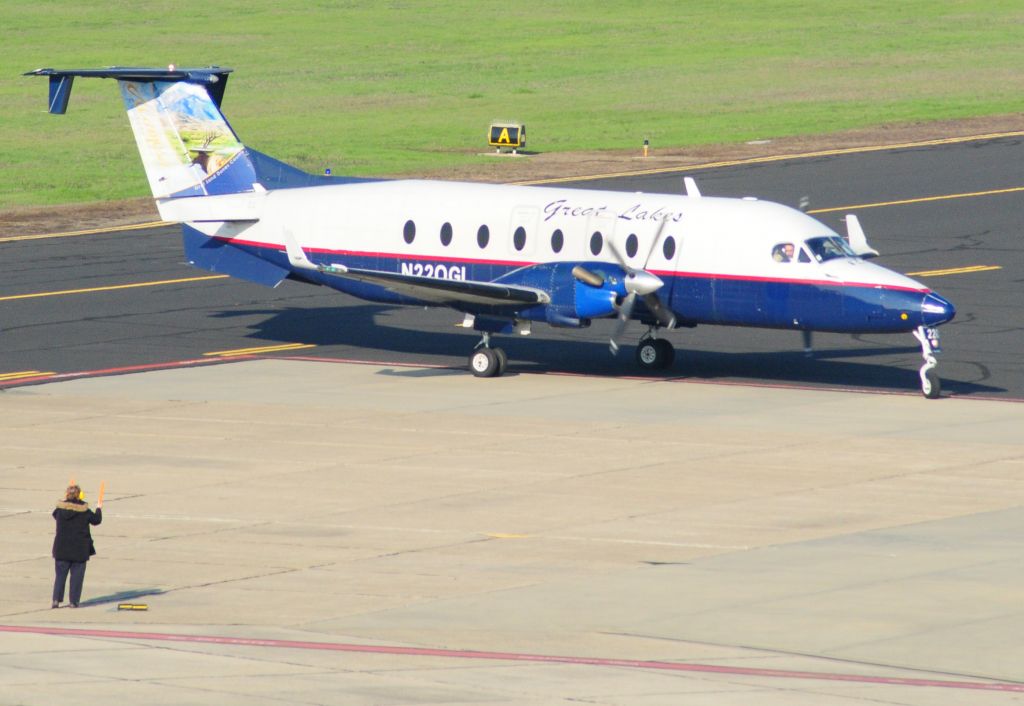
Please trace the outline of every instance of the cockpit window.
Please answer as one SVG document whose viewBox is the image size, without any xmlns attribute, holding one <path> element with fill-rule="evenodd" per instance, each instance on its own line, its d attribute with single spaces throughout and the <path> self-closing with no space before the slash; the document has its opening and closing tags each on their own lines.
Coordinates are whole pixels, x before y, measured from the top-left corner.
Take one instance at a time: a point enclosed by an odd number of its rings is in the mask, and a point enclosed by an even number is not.
<svg viewBox="0 0 1024 706">
<path fill-rule="evenodd" d="M 832 259 L 848 257 L 857 257 L 845 240 L 837 236 L 828 236 L 808 239 L 806 244 L 817 262 L 824 262 Z"/>
<path fill-rule="evenodd" d="M 775 262 L 790 262 L 794 259 L 795 248 L 793 243 L 786 242 L 788 243 L 780 243 L 774 246 L 772 250 L 772 257 Z"/>
</svg>

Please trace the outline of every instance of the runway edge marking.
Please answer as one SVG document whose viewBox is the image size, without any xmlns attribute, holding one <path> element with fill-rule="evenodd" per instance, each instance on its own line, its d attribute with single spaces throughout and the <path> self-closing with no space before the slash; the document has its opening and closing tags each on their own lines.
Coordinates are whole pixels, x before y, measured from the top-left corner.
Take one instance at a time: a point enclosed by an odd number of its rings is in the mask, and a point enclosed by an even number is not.
<svg viewBox="0 0 1024 706">
<path fill-rule="evenodd" d="M 1004 681 L 964 681 L 902 677 L 887 677 L 848 673 L 839 673 L 728 666 L 699 663 L 549 655 L 511 652 L 412 647 L 396 645 L 374 645 L 236 637 L 95 629 L 0 625 L 0 632 L 72 637 L 229 645 L 270 648 L 315 650 L 416 657 L 435 657 L 460 659 L 578 665 L 746 676 L 750 677 L 813 680 L 883 685 L 1024 693 L 1024 683 Z"/>
</svg>

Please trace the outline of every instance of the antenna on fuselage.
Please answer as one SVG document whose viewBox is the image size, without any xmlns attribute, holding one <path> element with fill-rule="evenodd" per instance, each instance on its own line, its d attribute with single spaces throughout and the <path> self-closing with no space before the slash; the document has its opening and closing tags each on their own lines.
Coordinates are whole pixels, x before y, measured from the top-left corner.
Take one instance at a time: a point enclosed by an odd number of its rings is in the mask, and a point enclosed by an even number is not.
<svg viewBox="0 0 1024 706">
<path fill-rule="evenodd" d="M 686 195 L 692 197 L 701 197 L 702 195 L 694 178 L 687 176 L 684 179 L 684 190 Z"/>
<path fill-rule="evenodd" d="M 856 215 L 849 214 L 845 216 L 845 221 L 847 228 L 847 239 L 852 250 L 860 257 L 865 259 L 878 256 L 879 252 L 871 247 L 867 242 L 865 233 Z"/>
</svg>

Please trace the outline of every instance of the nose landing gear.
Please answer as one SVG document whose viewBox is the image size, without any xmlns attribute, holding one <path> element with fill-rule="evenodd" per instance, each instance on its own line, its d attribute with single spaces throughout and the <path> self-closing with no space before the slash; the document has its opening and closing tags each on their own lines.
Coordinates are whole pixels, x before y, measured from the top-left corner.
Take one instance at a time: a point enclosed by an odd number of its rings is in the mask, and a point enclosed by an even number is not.
<svg viewBox="0 0 1024 706">
<path fill-rule="evenodd" d="M 636 361 L 641 368 L 647 370 L 662 370 L 671 366 L 675 356 L 674 348 L 668 340 L 654 337 L 653 327 L 640 341 L 636 349 Z"/>
<path fill-rule="evenodd" d="M 942 351 L 939 341 L 939 334 L 938 329 L 920 326 L 913 333 L 914 337 L 920 342 L 925 363 L 919 370 L 922 394 L 929 399 L 939 398 L 941 391 L 941 381 L 935 369 L 937 365 L 936 355 Z"/>
</svg>

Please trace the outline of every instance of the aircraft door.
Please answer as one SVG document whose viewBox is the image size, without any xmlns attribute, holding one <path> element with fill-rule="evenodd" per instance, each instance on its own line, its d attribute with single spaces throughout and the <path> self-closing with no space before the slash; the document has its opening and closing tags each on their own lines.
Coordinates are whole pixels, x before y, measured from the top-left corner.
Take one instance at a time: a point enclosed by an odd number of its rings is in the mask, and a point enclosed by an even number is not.
<svg viewBox="0 0 1024 706">
<path fill-rule="evenodd" d="M 591 214 L 587 216 L 586 229 L 582 239 L 578 241 L 580 250 L 577 256 L 583 260 L 598 260 L 612 262 L 618 262 L 610 244 L 615 239 L 618 220 L 615 215 L 602 212 L 598 214 Z M 623 245 L 615 241 L 615 245 L 620 252 L 624 252 Z"/>
<path fill-rule="evenodd" d="M 684 221 L 669 218 L 665 224 L 658 242 L 648 264 L 648 270 L 657 275 L 664 281 L 664 285 L 658 293 L 659 298 L 665 305 L 670 307 L 680 322 L 686 317 L 689 307 L 684 299 L 691 301 L 703 298 L 700 292 L 686 292 L 678 274 L 682 268 L 680 264 L 683 260 L 684 238 Z M 657 224 L 653 232 L 657 232 Z"/>
</svg>

